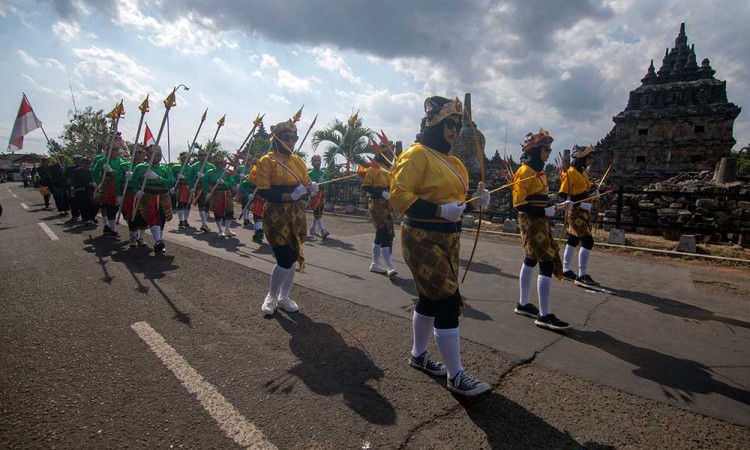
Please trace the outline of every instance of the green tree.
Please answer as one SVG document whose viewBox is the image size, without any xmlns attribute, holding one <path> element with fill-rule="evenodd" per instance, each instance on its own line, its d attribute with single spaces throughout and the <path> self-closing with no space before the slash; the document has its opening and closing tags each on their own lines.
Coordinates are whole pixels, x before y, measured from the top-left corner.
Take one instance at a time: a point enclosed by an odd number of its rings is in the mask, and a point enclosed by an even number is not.
<svg viewBox="0 0 750 450">
<path fill-rule="evenodd" d="M 60 138 L 62 147 L 61 152 L 68 159 L 77 154 L 89 157 L 93 157 L 96 153 L 98 149 L 103 148 L 106 143 L 110 127 L 107 121 L 105 114 L 101 109 L 96 111 L 90 106 L 83 110 L 73 114 L 70 123 L 66 124 Z"/>
<path fill-rule="evenodd" d="M 336 119 L 327 127 L 314 133 L 311 142 L 315 152 L 321 144 L 325 144 L 323 158 L 325 166 L 329 168 L 334 168 L 336 164 L 336 157 L 339 156 L 343 157 L 345 161 L 344 165 L 348 174 L 352 170 L 351 164 L 362 165 L 365 161 L 364 154 L 374 154 L 367 144 L 374 133 L 373 130 L 363 126 L 361 118 L 357 118 L 351 126 L 347 123 Z"/>
<path fill-rule="evenodd" d="M 740 149 L 737 153 L 737 173 L 740 175 L 750 175 L 750 144 Z"/>
</svg>

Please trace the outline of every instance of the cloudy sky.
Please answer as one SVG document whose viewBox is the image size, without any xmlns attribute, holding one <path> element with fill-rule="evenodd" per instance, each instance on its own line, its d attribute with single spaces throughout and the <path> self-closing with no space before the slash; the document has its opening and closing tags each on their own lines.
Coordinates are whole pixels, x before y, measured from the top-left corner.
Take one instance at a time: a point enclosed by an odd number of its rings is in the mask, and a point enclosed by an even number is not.
<svg viewBox="0 0 750 450">
<path fill-rule="evenodd" d="M 0 0 L 0 27 L 4 50 L 0 55 L 0 78 L 3 83 L 0 106 L 0 138 L 4 150 L 24 91 L 50 137 L 59 136 L 74 106 L 71 91 L 78 109 L 88 106 L 109 111 L 122 97 L 127 114 L 120 128 L 128 141 L 134 138 L 139 117 L 137 106 L 148 93 L 154 101 L 147 120 L 156 133 L 164 111 L 160 102 L 175 85 L 186 84 L 190 91 L 179 90 L 178 105 L 170 114 L 171 159 L 191 140 L 205 107 L 210 115 L 199 140 L 207 141 L 216 129 L 215 120 L 226 113 L 226 124 L 218 138 L 226 148 L 235 149 L 248 133 L 256 113 L 266 113 L 266 126 L 287 119 L 304 104 L 301 135 L 318 113 L 317 129 L 359 110 L 365 126 L 384 131 L 392 139 L 411 143 L 423 114 L 423 100 L 428 95 L 459 96 L 472 92 L 474 120 L 487 137 L 486 153 L 491 156 L 497 148 L 517 158 L 524 133 L 542 126 L 556 138 L 555 150 L 567 149 L 574 143 L 596 143 L 613 127 L 611 118 L 625 108 L 629 91 L 638 87 L 652 58 L 658 70 L 666 47 L 672 47 L 681 22 L 685 22 L 689 45 L 694 43 L 698 61 L 709 58 L 718 78 L 727 81 L 728 99 L 744 109 L 735 123 L 736 149 L 750 143 L 750 39 L 740 38 L 750 22 L 750 2 L 731 0 L 512 0 L 500 1 L 378 0 Z M 24 151 L 44 152 L 44 138 L 39 130 L 28 135 Z"/>
</svg>

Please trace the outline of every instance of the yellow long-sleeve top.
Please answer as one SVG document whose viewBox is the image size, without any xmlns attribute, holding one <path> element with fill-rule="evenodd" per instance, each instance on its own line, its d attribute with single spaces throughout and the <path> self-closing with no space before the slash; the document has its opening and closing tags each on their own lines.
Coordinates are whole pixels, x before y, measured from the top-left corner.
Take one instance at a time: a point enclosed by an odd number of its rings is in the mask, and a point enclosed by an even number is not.
<svg viewBox="0 0 750 450">
<path fill-rule="evenodd" d="M 514 175 L 514 180 L 526 179 L 514 185 L 512 193 L 513 199 L 513 206 L 518 209 L 534 216 L 544 215 L 543 208 L 547 207 L 549 203 L 548 194 L 549 189 L 547 180 L 546 173 L 542 172 L 538 173 L 532 168 L 523 162 Z"/>
<path fill-rule="evenodd" d="M 260 194 L 267 200 L 275 203 L 282 202 L 281 196 L 285 193 L 291 193 L 299 184 L 308 185 L 310 181 L 307 170 L 306 164 L 300 157 L 295 154 L 287 155 L 282 154 L 275 151 L 271 151 L 259 159 L 254 169 L 255 175 L 255 183 Z"/>
<path fill-rule="evenodd" d="M 371 194 L 373 198 L 382 198 L 382 191 L 390 191 L 391 179 L 391 175 L 385 168 L 369 167 L 362 183 L 363 189 Z"/>
<path fill-rule="evenodd" d="M 400 155 L 391 172 L 392 178 L 390 193 L 390 202 L 393 208 L 410 218 L 407 211 L 419 198 L 438 205 L 456 201 L 465 201 L 468 188 L 468 171 L 461 161 L 456 157 L 439 153 L 415 142 L 412 146 Z M 412 218 L 419 221 L 448 222 L 441 218 Z"/>
<path fill-rule="evenodd" d="M 592 184 L 589 178 L 588 171 L 581 172 L 572 166 L 567 171 L 565 177 L 561 177 L 562 182 L 559 192 L 560 196 L 564 198 L 570 197 L 573 202 L 586 198 L 589 192 L 592 188 Z"/>
</svg>

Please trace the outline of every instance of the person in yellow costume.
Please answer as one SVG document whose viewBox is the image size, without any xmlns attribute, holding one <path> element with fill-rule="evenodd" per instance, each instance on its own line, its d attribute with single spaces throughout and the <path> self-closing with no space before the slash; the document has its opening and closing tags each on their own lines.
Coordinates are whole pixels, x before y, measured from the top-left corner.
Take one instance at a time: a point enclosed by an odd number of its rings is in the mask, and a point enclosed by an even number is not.
<svg viewBox="0 0 750 450">
<path fill-rule="evenodd" d="M 594 148 L 590 146 L 585 148 L 575 145 L 571 151 L 572 162 L 563 178 L 558 196 L 575 204 L 572 209 L 567 213 L 568 235 L 563 257 L 563 274 L 564 278 L 584 287 L 594 287 L 600 285 L 587 272 L 588 260 L 594 244 L 592 233 L 591 202 L 580 201 L 599 194 L 598 190 L 593 186 L 589 178 L 588 167 L 592 164 Z M 571 269 L 572 260 L 579 242 L 582 246 L 578 253 L 578 263 L 579 271 L 577 276 Z"/>
<path fill-rule="evenodd" d="M 562 279 L 562 265 L 557 244 L 551 233 L 549 217 L 553 217 L 558 209 L 569 208 L 570 201 L 550 206 L 548 194 L 549 188 L 544 166 L 551 152 L 551 144 L 554 140 L 546 130 L 540 129 L 538 133 L 528 133 L 522 145 L 521 165 L 514 174 L 514 180 L 524 180 L 514 185 L 512 194 L 514 207 L 518 212 L 518 220 L 525 256 L 519 276 L 520 300 L 513 312 L 529 317 L 535 318 L 535 324 L 542 328 L 553 330 L 567 330 L 570 325 L 553 315 L 550 308 L 551 280 L 553 273 L 557 278 Z M 533 276 L 533 269 L 539 262 L 539 273 L 537 281 L 539 308 L 528 302 Z"/>
<path fill-rule="evenodd" d="M 368 212 L 376 231 L 375 237 L 372 248 L 372 261 L 369 270 L 376 273 L 385 274 L 390 278 L 397 275 L 392 259 L 392 245 L 395 234 L 392 211 L 389 200 L 390 194 L 391 176 L 389 172 L 391 166 L 383 155 L 379 154 L 375 157 L 372 165 L 368 168 L 363 181 L 362 187 L 371 197 L 368 201 Z M 380 263 L 381 254 L 385 263 L 386 269 Z"/>
<path fill-rule="evenodd" d="M 409 365 L 434 376 L 447 376 L 447 388 L 460 395 L 475 396 L 489 391 L 490 385 L 477 379 L 464 370 L 461 360 L 460 346 L 459 317 L 463 304 L 458 288 L 459 248 L 462 215 L 468 190 L 468 171 L 459 159 L 449 154 L 452 144 L 461 128 L 463 109 L 460 101 L 436 96 L 425 99 L 425 113 L 416 142 L 399 156 L 391 172 L 390 202 L 393 208 L 404 215 L 401 227 L 401 242 L 404 259 L 412 274 L 420 297 L 413 313 L 413 345 L 408 361 Z M 445 363 L 438 362 L 427 354 L 428 341 L 433 333 L 439 351 Z M 477 190 L 480 198 L 475 206 L 487 207 L 490 200 L 489 193 L 480 182 Z"/>
<path fill-rule="evenodd" d="M 262 313 L 267 316 L 273 315 L 277 306 L 288 312 L 295 312 L 299 310 L 298 304 L 289 298 L 296 268 L 301 272 L 305 266 L 302 245 L 306 238 L 306 218 L 301 198 L 308 193 L 314 195 L 318 190 L 318 184 L 310 182 L 306 164 L 299 156 L 291 151 L 298 139 L 297 128 L 293 121 L 289 120 L 270 127 L 272 136 L 271 151 L 258 160 L 256 174 L 257 194 L 264 199 L 263 217 L 265 236 L 273 251 L 276 261 L 271 274 L 270 287 L 261 307 Z"/>
</svg>

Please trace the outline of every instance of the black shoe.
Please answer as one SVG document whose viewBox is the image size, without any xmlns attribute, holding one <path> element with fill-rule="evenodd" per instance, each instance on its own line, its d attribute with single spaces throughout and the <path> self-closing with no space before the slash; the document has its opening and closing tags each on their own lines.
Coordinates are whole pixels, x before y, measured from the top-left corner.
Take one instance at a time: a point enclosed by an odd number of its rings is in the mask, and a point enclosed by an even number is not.
<svg viewBox="0 0 750 450">
<path fill-rule="evenodd" d="M 534 304 L 528 303 L 524 305 L 519 304 L 515 307 L 514 311 L 516 314 L 523 315 L 528 317 L 535 318 L 538 316 L 539 312 L 538 308 Z"/>
<path fill-rule="evenodd" d="M 544 316 L 538 316 L 534 323 L 541 328 L 545 328 L 551 330 L 566 330 L 570 328 L 568 323 L 558 319 L 554 314 L 548 314 Z"/>
<path fill-rule="evenodd" d="M 447 374 L 447 369 L 445 365 L 435 360 L 428 355 L 427 350 L 423 354 L 416 358 L 410 354 L 408 360 L 408 364 L 412 367 L 419 369 L 433 376 L 443 376 Z"/>
<path fill-rule="evenodd" d="M 111 229 L 109 225 L 105 225 L 103 229 L 103 234 L 107 234 L 111 233 Z"/>
<path fill-rule="evenodd" d="M 210 232 L 210 229 L 206 226 L 201 226 L 199 230 L 200 230 L 200 231 L 205 233 Z"/>
<path fill-rule="evenodd" d="M 253 223 L 246 219 L 244 220 L 243 221 L 243 225 L 244 227 L 248 227 L 252 225 L 253 225 Z"/>
<path fill-rule="evenodd" d="M 263 231 L 261 230 L 256 230 L 252 238 L 253 242 L 257 243 L 258 244 L 262 244 L 263 242 Z"/>
<path fill-rule="evenodd" d="M 580 286 L 589 287 L 596 287 L 600 286 L 600 284 L 592 279 L 589 274 L 588 276 L 588 274 L 582 276 L 575 279 L 575 284 Z"/>
<path fill-rule="evenodd" d="M 142 247 L 147 245 L 144 239 L 142 238 L 137 238 L 136 241 L 138 247 Z"/>
<path fill-rule="evenodd" d="M 178 226 L 178 228 L 183 228 L 185 227 L 184 222 L 185 221 L 179 221 Z"/>
<path fill-rule="evenodd" d="M 571 281 L 575 281 L 577 277 L 577 275 L 572 270 L 568 270 L 563 273 L 563 279 L 566 280 Z"/>
<path fill-rule="evenodd" d="M 156 254 L 166 254 L 166 247 L 163 241 L 157 241 L 154 246 L 154 250 Z"/>
<path fill-rule="evenodd" d="M 109 234 L 112 239 L 119 239 L 120 236 L 118 232 L 114 231 L 110 231 L 110 233 Z"/>
</svg>

